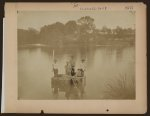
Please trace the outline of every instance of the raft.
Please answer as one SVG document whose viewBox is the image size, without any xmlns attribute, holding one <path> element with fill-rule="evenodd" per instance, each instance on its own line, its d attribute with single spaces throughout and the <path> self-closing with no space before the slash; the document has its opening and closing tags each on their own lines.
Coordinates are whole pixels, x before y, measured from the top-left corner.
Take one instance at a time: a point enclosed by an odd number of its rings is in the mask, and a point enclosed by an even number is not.
<svg viewBox="0 0 150 116">
<path fill-rule="evenodd" d="M 84 75 L 83 77 L 71 76 L 63 74 L 59 74 L 58 76 L 54 77 L 51 78 L 51 88 L 55 89 L 59 89 L 60 92 L 66 92 L 67 89 L 71 87 L 75 87 L 81 89 L 79 88 L 84 88 L 86 84 L 86 78 Z"/>
</svg>

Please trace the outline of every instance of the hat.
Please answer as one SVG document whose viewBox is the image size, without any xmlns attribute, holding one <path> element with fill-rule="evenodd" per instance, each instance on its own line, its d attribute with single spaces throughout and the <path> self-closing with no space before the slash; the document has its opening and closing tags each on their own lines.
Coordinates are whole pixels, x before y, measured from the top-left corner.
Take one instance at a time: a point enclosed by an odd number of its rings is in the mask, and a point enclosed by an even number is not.
<svg viewBox="0 0 150 116">
<path fill-rule="evenodd" d="M 85 59 L 80 60 L 83 61 L 85 61 Z"/>
<path fill-rule="evenodd" d="M 73 64 L 72 67 L 75 67 Z"/>
</svg>

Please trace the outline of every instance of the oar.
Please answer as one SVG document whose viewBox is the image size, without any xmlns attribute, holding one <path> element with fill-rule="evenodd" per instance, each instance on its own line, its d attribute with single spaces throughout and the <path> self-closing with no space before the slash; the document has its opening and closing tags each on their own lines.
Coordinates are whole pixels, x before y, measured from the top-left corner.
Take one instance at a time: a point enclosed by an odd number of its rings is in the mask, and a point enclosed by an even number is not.
<svg viewBox="0 0 150 116">
<path fill-rule="evenodd" d="M 54 65 L 53 67 L 54 64 L 53 65 L 54 61 L 54 50 L 53 48 L 52 55 L 52 67 L 53 69 L 52 70 L 54 73 Z"/>
<path fill-rule="evenodd" d="M 54 63 L 54 59 L 55 55 L 54 57 L 55 53 L 53 48 L 53 55 L 52 53 L 53 61 Z"/>
</svg>

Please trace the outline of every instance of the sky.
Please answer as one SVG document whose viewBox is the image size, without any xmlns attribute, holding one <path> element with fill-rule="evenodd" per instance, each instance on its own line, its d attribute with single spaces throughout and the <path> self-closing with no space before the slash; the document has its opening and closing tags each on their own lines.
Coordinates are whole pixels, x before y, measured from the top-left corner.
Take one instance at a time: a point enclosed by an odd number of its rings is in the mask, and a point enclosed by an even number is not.
<svg viewBox="0 0 150 116">
<path fill-rule="evenodd" d="M 82 17 L 85 16 L 89 16 L 93 18 L 94 18 L 94 22 L 96 26 L 97 29 L 101 29 L 103 26 L 107 26 L 109 28 L 114 28 L 117 26 L 119 26 L 123 28 L 134 28 L 135 24 L 135 14 L 130 12 L 131 11 L 19 11 L 18 13 L 18 17 L 17 21 L 18 25 L 18 29 L 24 29 L 33 28 L 37 30 L 40 30 L 41 27 L 45 25 L 49 25 L 54 23 L 56 22 L 60 22 L 64 24 L 70 20 L 74 20 L 76 21 Z"/>
</svg>

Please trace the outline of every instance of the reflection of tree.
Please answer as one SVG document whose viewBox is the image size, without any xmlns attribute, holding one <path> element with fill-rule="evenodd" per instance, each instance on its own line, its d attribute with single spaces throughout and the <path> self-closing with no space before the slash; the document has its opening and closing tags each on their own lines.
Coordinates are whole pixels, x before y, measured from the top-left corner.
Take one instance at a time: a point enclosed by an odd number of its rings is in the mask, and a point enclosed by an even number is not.
<svg viewBox="0 0 150 116">
<path fill-rule="evenodd" d="M 109 48 L 104 47 L 102 48 L 103 52 L 102 58 L 108 62 L 111 62 L 109 61 L 113 59 L 115 50 L 114 47 L 107 47 Z"/>
<path fill-rule="evenodd" d="M 86 59 L 87 57 L 87 48 L 88 47 L 84 46 L 80 48 L 79 49 L 80 55 L 80 59 L 88 60 Z"/>
<path fill-rule="evenodd" d="M 123 54 L 123 47 L 117 47 L 116 50 L 116 59 L 118 62 L 122 60 Z"/>
<path fill-rule="evenodd" d="M 86 55 L 87 59 L 86 58 L 87 62 L 88 62 L 87 67 L 91 67 L 92 64 L 93 66 L 94 57 L 96 53 L 96 49 L 92 47 L 88 47 L 87 50 L 87 57 Z"/>
</svg>

